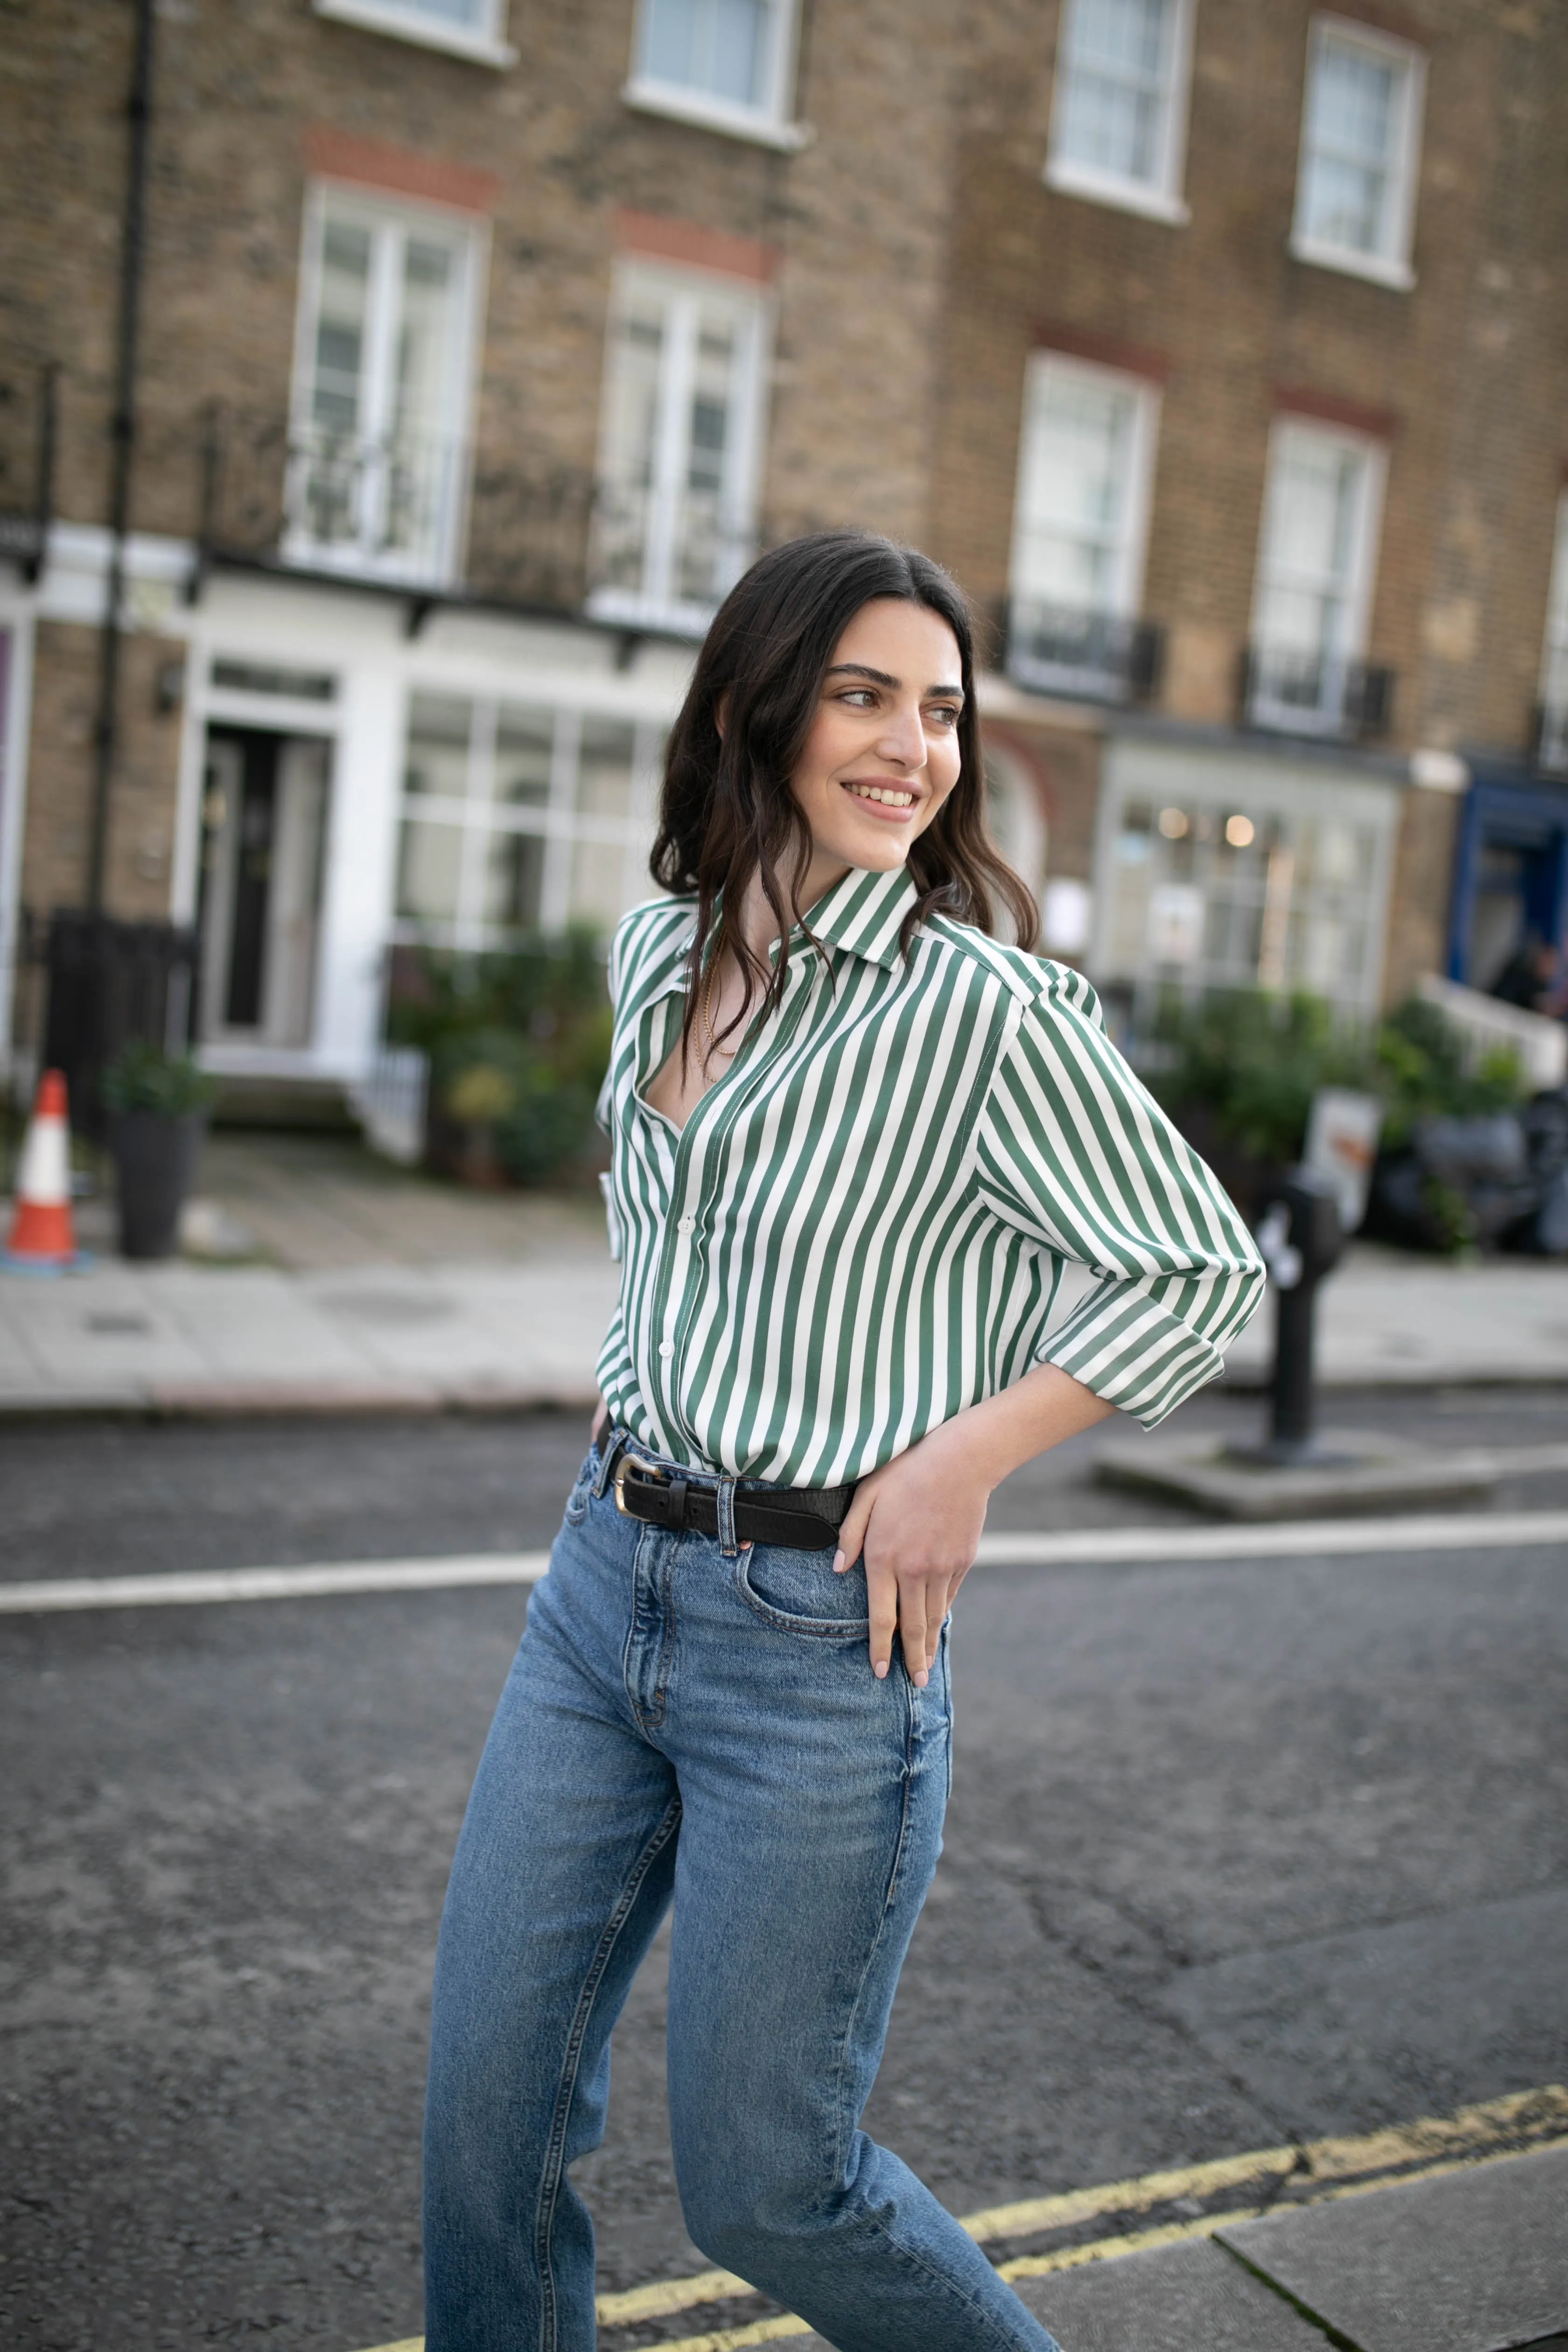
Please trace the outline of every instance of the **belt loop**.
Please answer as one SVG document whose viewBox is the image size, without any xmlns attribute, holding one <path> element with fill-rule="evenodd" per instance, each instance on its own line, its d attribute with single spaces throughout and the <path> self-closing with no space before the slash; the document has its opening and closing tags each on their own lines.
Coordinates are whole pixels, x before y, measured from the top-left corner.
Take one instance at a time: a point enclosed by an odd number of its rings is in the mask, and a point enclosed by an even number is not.
<svg viewBox="0 0 1568 2352">
<path fill-rule="evenodd" d="M 728 1560 L 738 1557 L 739 1548 L 736 1538 L 734 1505 L 735 1501 L 736 1481 L 732 1476 L 720 1475 L 717 1491 L 718 1534 L 722 1556 Z"/>
<path fill-rule="evenodd" d="M 601 1455 L 600 1463 L 592 1491 L 595 1500 L 602 1499 L 606 1490 L 619 1455 L 629 1441 L 629 1433 L 623 1428 L 616 1427 L 612 1433 Z"/>
</svg>

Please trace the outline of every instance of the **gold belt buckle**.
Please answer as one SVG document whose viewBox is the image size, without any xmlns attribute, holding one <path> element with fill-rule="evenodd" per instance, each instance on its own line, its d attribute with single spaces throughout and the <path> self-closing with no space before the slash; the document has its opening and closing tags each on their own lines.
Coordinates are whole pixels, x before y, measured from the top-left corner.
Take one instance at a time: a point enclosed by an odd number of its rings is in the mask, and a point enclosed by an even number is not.
<svg viewBox="0 0 1568 2352">
<path fill-rule="evenodd" d="M 613 1475 L 612 1487 L 616 1507 L 622 1516 L 636 1517 L 626 1504 L 624 1493 L 624 1482 L 631 1467 L 637 1467 L 644 1474 L 658 1481 L 660 1475 L 653 1465 L 638 1460 L 626 1450 L 622 1453 Z"/>
</svg>

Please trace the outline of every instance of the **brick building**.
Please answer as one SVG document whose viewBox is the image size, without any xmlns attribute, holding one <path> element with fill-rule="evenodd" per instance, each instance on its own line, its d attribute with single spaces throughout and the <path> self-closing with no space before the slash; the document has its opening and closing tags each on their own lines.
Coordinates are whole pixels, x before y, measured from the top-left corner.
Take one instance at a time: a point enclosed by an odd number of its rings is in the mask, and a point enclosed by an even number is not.
<svg viewBox="0 0 1568 2352">
<path fill-rule="evenodd" d="M 97 855 L 110 910 L 201 922 L 203 1050 L 227 1070 L 356 1078 L 379 1036 L 388 942 L 418 936 L 474 947 L 577 919 L 605 924 L 642 888 L 659 746 L 707 614 L 754 546 L 821 520 L 857 520 L 930 545 L 994 614 L 997 660 L 983 687 L 999 832 L 1047 900 L 1047 945 L 1086 961 L 1125 1009 L 1166 977 L 1315 985 L 1363 1010 L 1434 967 L 1485 980 L 1522 926 L 1563 927 L 1568 801 L 1542 773 L 1568 764 L 1568 551 L 1560 513 L 1568 198 L 1550 126 L 1568 74 L 1568 23 L 1546 7 L 1414 0 L 1402 16 L 1228 0 L 161 0 L 153 29 L 133 486 L 112 739 L 100 690 L 135 5 L 20 0 L 0 64 L 16 194 L 0 230 L 6 398 L 0 409 L 0 945 L 9 989 L 21 912 L 84 902 Z"/>
</svg>

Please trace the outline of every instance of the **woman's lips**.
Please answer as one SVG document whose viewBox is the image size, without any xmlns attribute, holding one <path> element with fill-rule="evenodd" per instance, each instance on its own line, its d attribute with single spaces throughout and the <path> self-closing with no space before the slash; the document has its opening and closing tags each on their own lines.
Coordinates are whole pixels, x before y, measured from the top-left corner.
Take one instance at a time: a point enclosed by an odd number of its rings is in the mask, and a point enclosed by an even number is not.
<svg viewBox="0 0 1568 2352">
<path fill-rule="evenodd" d="M 885 782 L 879 780 L 845 780 L 842 787 L 868 814 L 879 820 L 897 824 L 909 821 L 919 803 L 920 794 L 913 788 L 890 780 Z"/>
</svg>

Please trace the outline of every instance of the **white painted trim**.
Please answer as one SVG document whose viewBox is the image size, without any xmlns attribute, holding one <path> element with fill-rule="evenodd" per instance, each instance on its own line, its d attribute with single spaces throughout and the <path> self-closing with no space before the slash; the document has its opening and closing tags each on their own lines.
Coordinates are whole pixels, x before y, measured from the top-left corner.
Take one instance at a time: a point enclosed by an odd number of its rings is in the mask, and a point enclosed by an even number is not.
<svg viewBox="0 0 1568 2352">
<path fill-rule="evenodd" d="M 1027 495 L 1032 441 L 1031 422 L 1036 404 L 1051 376 L 1073 378 L 1132 398 L 1134 422 L 1127 491 L 1126 530 L 1120 553 L 1115 596 L 1106 610 L 1116 618 L 1136 619 L 1142 605 L 1161 404 L 1160 389 L 1143 376 L 1043 347 L 1030 352 L 1026 368 L 1009 575 L 1011 593 L 1026 596 L 1031 592 L 1018 584 L 1029 504 Z"/>
<path fill-rule="evenodd" d="M 365 410 L 358 433 L 374 443 L 388 418 L 395 378 L 395 341 L 397 321 L 396 279 L 407 235 L 423 232 L 452 250 L 455 265 L 453 378 L 445 389 L 445 413 L 437 429 L 440 447 L 459 453 L 458 469 L 449 485 L 433 558 L 378 559 L 348 543 L 335 550 L 305 543 L 289 550 L 291 559 L 324 576 L 450 585 L 457 582 L 467 539 L 472 459 L 489 245 L 489 221 L 459 208 L 404 197 L 326 173 L 314 175 L 306 191 L 297 295 L 289 412 L 292 432 L 309 430 L 314 375 L 315 329 L 321 301 L 321 260 L 328 213 L 365 228 L 373 238 L 367 329 L 370 345 L 362 373 Z"/>
<path fill-rule="evenodd" d="M 319 16 L 448 54 L 497 69 L 506 69 L 516 64 L 519 53 L 493 29 L 505 13 L 491 0 L 489 10 L 492 29 L 487 33 L 475 33 L 408 8 L 384 4 L 384 0 L 313 0 L 314 12 Z"/>
<path fill-rule="evenodd" d="M 10 659 L 7 675 L 4 754 L 5 790 L 0 807 L 0 1071 L 11 1071 L 16 968 L 19 928 L 22 856 L 26 814 L 35 637 L 35 599 L 23 589 L 13 598 L 0 591 L 0 627 L 10 635 Z"/>
<path fill-rule="evenodd" d="M 1320 12 L 1310 22 L 1303 92 L 1290 251 L 1295 258 L 1406 291 L 1416 283 L 1410 263 L 1418 183 L 1426 78 L 1426 55 L 1415 45 L 1343 15 Z M 1322 50 L 1330 44 L 1364 51 L 1398 68 L 1394 152 L 1390 160 L 1390 215 L 1385 243 L 1374 253 L 1337 246 L 1309 233 L 1304 220 L 1307 189 L 1308 137 L 1314 77 Z"/>
<path fill-rule="evenodd" d="M 739 544 L 745 541 L 755 524 L 760 496 L 773 309 L 769 290 L 753 281 L 710 269 L 689 270 L 632 254 L 617 261 L 612 287 L 606 368 L 602 390 L 597 479 L 616 483 L 611 386 L 617 345 L 614 324 L 632 288 L 651 287 L 666 303 L 667 330 L 661 345 L 655 462 L 655 488 L 648 545 L 668 538 L 677 517 L 663 510 L 685 477 L 690 376 L 695 355 L 698 307 L 716 296 L 732 309 L 738 330 L 733 410 L 734 438 L 726 454 L 725 518 Z M 657 586 L 600 589 L 590 594 L 586 609 L 598 618 L 670 628 L 702 636 L 712 616 L 712 606 L 680 602 Z M 645 551 L 644 581 L 670 566 L 654 563 Z"/>
<path fill-rule="evenodd" d="M 622 88 L 622 100 L 628 108 L 789 153 L 799 152 L 813 142 L 816 134 L 808 124 L 778 121 L 761 112 L 734 107 L 700 92 L 641 78 L 633 78 Z"/>
<path fill-rule="evenodd" d="M 1158 169 L 1147 183 L 1108 172 L 1058 153 L 1065 120 L 1067 75 L 1064 69 L 1073 0 L 1062 0 L 1053 84 L 1050 131 L 1044 175 L 1047 184 L 1058 191 L 1179 226 L 1191 219 L 1183 194 L 1190 104 L 1195 0 L 1173 0 L 1169 66 L 1161 110 Z"/>
<path fill-rule="evenodd" d="M 1271 511 L 1282 452 L 1291 441 L 1313 441 L 1353 453 L 1364 465 L 1355 517 L 1352 564 L 1346 594 L 1347 622 L 1346 642 L 1340 650 L 1344 659 L 1357 662 L 1364 656 L 1374 592 L 1387 454 L 1384 444 L 1369 436 L 1288 412 L 1275 417 L 1270 433 L 1264 500 L 1258 544 L 1250 635 L 1258 642 L 1263 601 L 1268 585 L 1266 568 Z"/>
<path fill-rule="evenodd" d="M 625 103 L 636 110 L 666 116 L 731 137 L 772 146 L 784 152 L 797 152 L 812 142 L 810 127 L 791 121 L 798 49 L 799 9 L 796 0 L 771 0 L 770 53 L 765 62 L 765 96 L 756 106 L 741 105 L 707 91 L 658 79 L 647 68 L 651 0 L 638 0 L 632 72 L 621 93 Z"/>
</svg>

